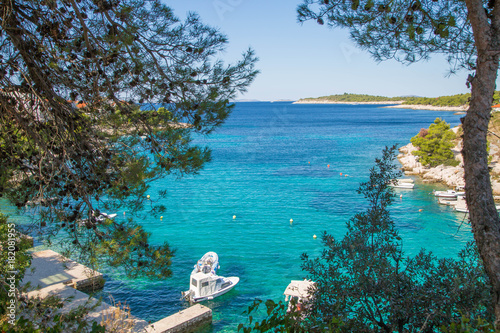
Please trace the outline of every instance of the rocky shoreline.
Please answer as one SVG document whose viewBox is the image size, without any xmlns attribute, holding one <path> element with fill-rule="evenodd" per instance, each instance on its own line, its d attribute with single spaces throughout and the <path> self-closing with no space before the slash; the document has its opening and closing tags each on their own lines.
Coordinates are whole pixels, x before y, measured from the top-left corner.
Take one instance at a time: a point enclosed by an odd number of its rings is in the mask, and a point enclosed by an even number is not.
<svg viewBox="0 0 500 333">
<path fill-rule="evenodd" d="M 388 108 L 400 108 L 418 110 L 422 110 L 443 111 L 450 111 L 465 112 L 467 111 L 469 106 L 468 105 L 456 106 L 440 106 L 424 105 L 414 104 L 416 105 L 404 104 L 400 104 L 396 105 L 386 106 Z"/>
<path fill-rule="evenodd" d="M 436 167 L 425 167 L 418 161 L 416 156 L 411 153 L 418 149 L 410 143 L 400 148 L 399 151 L 398 159 L 402 165 L 405 175 L 417 175 L 425 182 L 443 183 L 453 189 L 460 187 L 465 186 L 463 163 L 463 160 L 461 155 L 462 143 L 460 139 L 457 144 L 452 150 L 456 159 L 461 162 L 457 167 L 440 165 Z M 496 153 L 499 151 L 499 147 L 491 145 L 490 150 L 490 155 L 494 156 L 490 166 L 492 167 L 491 174 L 500 174 L 500 162 Z M 492 177 L 491 181 L 492 183 L 493 194 L 496 196 L 500 195 L 500 182 Z M 456 127 L 452 129 L 457 132 L 459 127 Z"/>
</svg>

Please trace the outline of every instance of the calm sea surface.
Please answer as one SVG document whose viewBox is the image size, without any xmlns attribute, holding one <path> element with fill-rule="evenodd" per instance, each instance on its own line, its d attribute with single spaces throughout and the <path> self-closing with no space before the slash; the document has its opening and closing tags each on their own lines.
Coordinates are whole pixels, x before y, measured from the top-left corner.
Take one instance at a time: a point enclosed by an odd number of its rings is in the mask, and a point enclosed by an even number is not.
<svg viewBox="0 0 500 333">
<path fill-rule="evenodd" d="M 348 218 L 367 207 L 363 197 L 355 192 L 359 183 L 366 180 L 375 158 L 380 156 L 384 145 L 405 145 L 422 128 L 426 128 L 439 116 L 455 127 L 460 123 L 459 116 L 449 112 L 384 108 L 370 105 L 295 105 L 286 102 L 274 103 L 238 103 L 229 120 L 212 136 L 196 139 L 198 143 L 213 148 L 213 160 L 197 175 L 180 179 L 168 178 L 154 183 L 149 194 L 154 201 L 159 190 L 168 190 L 168 197 L 163 203 L 168 207 L 162 218 L 151 216 L 139 222 L 152 234 L 152 243 L 168 242 L 177 251 L 172 265 L 173 277 L 161 282 L 126 279 L 123 274 L 103 268 L 107 281 L 102 295 L 106 301 L 108 292 L 117 301 L 126 302 L 131 306 L 133 315 L 153 322 L 185 308 L 187 304 L 180 300 L 181 292 L 189 288 L 189 275 L 195 262 L 207 251 L 217 251 L 220 262 L 219 275 L 240 277 L 240 283 L 228 294 L 202 304 L 212 308 L 214 321 L 211 332 L 236 332 L 237 324 L 247 319 L 242 313 L 255 298 L 282 300 L 284 290 L 291 280 L 306 277 L 300 268 L 300 253 L 319 255 L 322 249 L 320 237 L 323 230 L 342 238 Z M 469 225 L 464 222 L 464 215 L 438 204 L 430 192 L 441 186 L 425 184 L 416 179 L 415 190 L 397 190 L 397 198 L 390 211 L 401 234 L 406 253 L 412 256 L 423 246 L 439 256 L 454 256 L 472 236 Z"/>
</svg>

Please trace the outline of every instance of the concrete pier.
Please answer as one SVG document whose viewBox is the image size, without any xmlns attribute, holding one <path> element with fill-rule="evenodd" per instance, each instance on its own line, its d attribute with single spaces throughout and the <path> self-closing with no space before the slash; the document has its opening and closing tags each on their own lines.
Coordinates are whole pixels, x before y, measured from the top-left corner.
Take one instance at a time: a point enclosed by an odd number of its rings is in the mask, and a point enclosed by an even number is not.
<svg viewBox="0 0 500 333">
<path fill-rule="evenodd" d="M 64 300 L 71 299 L 66 302 L 60 313 L 67 313 L 79 306 L 83 306 L 90 307 L 96 305 L 99 301 L 83 292 L 92 292 L 97 290 L 103 288 L 105 282 L 102 274 L 63 256 L 51 250 L 33 252 L 31 266 L 27 271 L 21 283 L 23 285 L 30 283 L 31 287 L 36 288 L 25 295 L 29 298 L 45 298 L 49 296 L 56 296 Z M 99 323 L 121 310 L 116 307 L 102 302 L 86 315 L 89 322 L 95 321 Z M 138 332 L 143 332 L 144 328 L 149 324 L 145 321 L 131 316 L 127 320 L 134 327 L 133 331 Z"/>
<path fill-rule="evenodd" d="M 211 309 L 200 304 L 196 304 L 171 316 L 165 318 L 146 327 L 145 330 L 149 333 L 182 333 L 193 332 L 212 323 L 212 311 Z"/>
<path fill-rule="evenodd" d="M 105 282 L 102 274 L 65 257 L 51 250 L 33 252 L 31 266 L 32 270 L 28 268 L 21 284 L 25 286 L 28 282 L 35 290 L 28 292 L 26 296 L 30 298 L 34 297 L 43 298 L 53 295 L 65 299 L 71 298 L 70 302 L 66 302 L 61 312 L 66 313 L 79 306 L 84 305 L 91 306 L 97 304 L 98 300 L 84 293 L 95 291 L 102 288 Z M 197 304 L 152 324 L 130 315 L 127 320 L 133 327 L 131 332 L 166 333 L 184 333 L 193 332 L 212 323 L 212 312 L 210 308 Z M 102 303 L 87 315 L 87 320 L 99 323 L 107 318 L 112 318 L 114 314 L 120 311 L 117 307 L 101 302 Z"/>
<path fill-rule="evenodd" d="M 33 252 L 31 265 L 34 269 L 33 273 L 28 269 L 22 282 L 23 285 L 29 282 L 33 288 L 44 288 L 51 285 L 61 283 L 72 287 L 78 290 L 86 292 L 92 292 L 103 288 L 104 284 L 104 279 L 102 274 L 74 261 L 64 257 L 57 253 L 51 250 Z"/>
</svg>

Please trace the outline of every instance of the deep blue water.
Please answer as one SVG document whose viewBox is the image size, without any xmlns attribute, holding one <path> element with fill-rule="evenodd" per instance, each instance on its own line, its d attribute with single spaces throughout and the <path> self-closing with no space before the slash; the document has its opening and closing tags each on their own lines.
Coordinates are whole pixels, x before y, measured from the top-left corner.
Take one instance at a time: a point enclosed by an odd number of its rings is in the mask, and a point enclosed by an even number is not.
<svg viewBox="0 0 500 333">
<path fill-rule="evenodd" d="M 318 255 L 322 249 L 320 234 L 325 231 L 342 238 L 347 220 L 366 207 L 363 197 L 355 192 L 359 183 L 366 180 L 375 158 L 380 156 L 384 146 L 396 144 L 405 145 L 422 128 L 426 128 L 439 116 L 454 126 L 458 125 L 460 116 L 447 112 L 382 108 L 370 105 L 300 105 L 288 103 L 262 103 L 237 103 L 233 114 L 217 132 L 208 137 L 198 138 L 196 142 L 213 148 L 213 160 L 197 175 L 180 179 L 166 178 L 153 184 L 149 194 L 154 201 L 159 190 L 168 190 L 168 196 L 163 203 L 168 207 L 161 220 L 158 216 L 149 216 L 140 222 L 152 235 L 152 243 L 168 242 L 177 251 L 172 265 L 173 277 L 159 282 L 126 279 L 121 273 L 102 268 L 107 275 L 107 281 L 102 294 L 111 293 L 116 301 L 126 302 L 131 306 L 133 315 L 153 322 L 178 311 L 188 305 L 180 299 L 181 292 L 188 289 L 189 275 L 195 262 L 207 251 L 218 252 L 221 266 L 219 274 L 225 276 L 240 276 L 240 283 L 228 294 L 202 304 L 212 308 L 214 320 L 212 332 L 235 332 L 238 324 L 247 320 L 242 314 L 255 298 L 283 300 L 283 292 L 290 280 L 306 277 L 300 268 L 300 253 Z M 390 211 L 402 236 L 405 249 L 410 256 L 424 246 L 439 256 L 454 256 L 472 236 L 469 225 L 462 223 L 464 216 L 438 204 L 429 193 L 440 185 L 425 184 L 416 179 L 415 190 L 397 190 L 398 197 Z"/>
</svg>

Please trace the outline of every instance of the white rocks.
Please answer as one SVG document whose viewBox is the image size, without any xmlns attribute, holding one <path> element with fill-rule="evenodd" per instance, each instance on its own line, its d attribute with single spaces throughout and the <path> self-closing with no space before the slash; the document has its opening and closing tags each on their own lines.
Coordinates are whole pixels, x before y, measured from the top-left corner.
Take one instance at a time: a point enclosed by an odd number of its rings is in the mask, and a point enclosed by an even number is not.
<svg viewBox="0 0 500 333">
<path fill-rule="evenodd" d="M 452 149 L 456 159 L 461 163 L 455 167 L 442 165 L 435 167 L 425 167 L 416 159 L 418 158 L 411 153 L 418 149 L 411 143 L 400 148 L 398 158 L 406 174 L 420 175 L 425 181 L 434 182 L 441 182 L 452 188 L 459 186 L 465 186 L 464 175 L 463 162 L 461 154 L 462 145 L 461 140 L 457 146 Z M 495 156 L 491 165 L 493 168 L 493 173 L 500 174 L 500 163 L 498 163 L 498 157 Z M 496 180 L 492 178 L 492 187 L 494 195 L 500 195 L 500 183 Z M 490 151 L 498 150 L 498 147 L 492 146 Z M 457 127 L 452 130 L 456 131 L 458 127 Z"/>
</svg>

